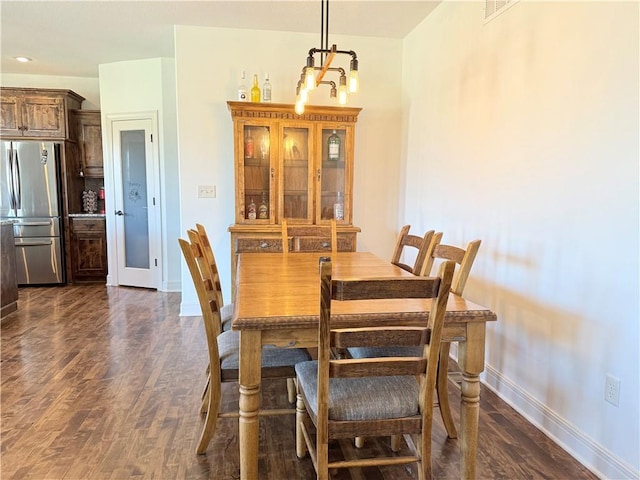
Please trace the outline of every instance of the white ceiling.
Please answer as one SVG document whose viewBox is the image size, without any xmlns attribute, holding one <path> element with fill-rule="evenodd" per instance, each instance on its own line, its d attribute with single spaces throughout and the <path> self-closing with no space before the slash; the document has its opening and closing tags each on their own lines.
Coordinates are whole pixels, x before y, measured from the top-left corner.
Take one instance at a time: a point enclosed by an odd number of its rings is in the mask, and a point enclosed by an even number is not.
<svg viewBox="0 0 640 480">
<path fill-rule="evenodd" d="M 98 77 L 98 64 L 127 60 L 173 56 L 173 25 L 188 25 L 315 33 L 320 37 L 321 0 L 197 1 L 168 1 L 152 0 L 123 2 L 114 0 L 88 1 L 11 1 L 1 0 L 0 5 L 1 37 L 1 72 L 11 73 L 65 76 Z M 441 0 L 390 1 L 386 0 L 362 1 L 334 0 L 330 3 L 329 42 L 332 34 L 402 38 L 427 16 Z M 31 63 L 21 64 L 13 59 L 17 56 L 24 56 L 34 59 Z"/>
</svg>

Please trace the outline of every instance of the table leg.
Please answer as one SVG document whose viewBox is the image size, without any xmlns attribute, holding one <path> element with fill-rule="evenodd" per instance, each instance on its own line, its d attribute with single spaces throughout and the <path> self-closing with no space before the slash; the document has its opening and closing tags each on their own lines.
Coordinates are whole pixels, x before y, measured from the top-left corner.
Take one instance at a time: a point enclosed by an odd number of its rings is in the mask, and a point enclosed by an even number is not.
<svg viewBox="0 0 640 480">
<path fill-rule="evenodd" d="M 261 331 L 240 331 L 240 353 L 239 390 L 240 394 L 239 403 L 239 439 L 240 461 L 240 480 L 257 480 L 258 476 L 259 419 L 261 371 Z"/>
<path fill-rule="evenodd" d="M 476 459 L 477 455 L 480 393 L 480 386 L 479 375 L 484 369 L 485 339 L 485 322 L 477 323 L 467 323 L 466 328 L 467 333 L 466 340 L 459 343 L 458 362 L 462 372 L 461 399 L 460 445 L 461 451 L 461 479 L 476 479 Z"/>
</svg>

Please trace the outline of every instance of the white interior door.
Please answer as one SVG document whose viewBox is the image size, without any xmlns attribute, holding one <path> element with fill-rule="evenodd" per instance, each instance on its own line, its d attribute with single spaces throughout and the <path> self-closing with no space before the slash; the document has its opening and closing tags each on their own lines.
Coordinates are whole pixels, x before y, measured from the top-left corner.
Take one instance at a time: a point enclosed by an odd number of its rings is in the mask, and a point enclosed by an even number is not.
<svg viewBox="0 0 640 480">
<path fill-rule="evenodd" d="M 158 188 L 158 166 L 153 141 L 153 119 L 129 119 L 112 121 L 112 148 L 114 163 L 114 218 L 117 264 L 117 284 L 150 288 L 159 288 L 161 269 L 158 264 L 160 250 L 159 239 L 161 239 L 157 197 Z"/>
</svg>

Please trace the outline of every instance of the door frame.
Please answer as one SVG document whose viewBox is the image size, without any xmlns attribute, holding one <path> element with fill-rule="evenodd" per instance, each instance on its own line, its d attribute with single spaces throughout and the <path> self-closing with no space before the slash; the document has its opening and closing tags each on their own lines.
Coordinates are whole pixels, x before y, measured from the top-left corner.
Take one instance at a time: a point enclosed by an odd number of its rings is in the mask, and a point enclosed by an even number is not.
<svg viewBox="0 0 640 480">
<path fill-rule="evenodd" d="M 103 130 L 103 142 L 105 153 L 104 178 L 106 194 L 105 203 L 107 238 L 107 244 L 114 246 L 108 248 L 107 255 L 108 266 L 107 285 L 114 286 L 120 285 L 118 274 L 118 249 L 115 213 L 117 205 L 115 178 L 114 133 L 115 123 L 123 121 L 150 121 L 150 129 L 153 140 L 151 144 L 152 172 L 152 185 L 147 186 L 149 195 L 155 198 L 155 208 L 149 212 L 149 224 L 154 228 L 149 230 L 151 261 L 152 280 L 153 284 L 150 288 L 160 289 L 162 280 L 162 215 L 160 197 L 160 172 L 158 122 L 158 111 L 153 111 L 116 114 L 105 114 L 102 124 L 106 126 Z M 152 264 L 155 258 L 156 264 Z"/>
</svg>

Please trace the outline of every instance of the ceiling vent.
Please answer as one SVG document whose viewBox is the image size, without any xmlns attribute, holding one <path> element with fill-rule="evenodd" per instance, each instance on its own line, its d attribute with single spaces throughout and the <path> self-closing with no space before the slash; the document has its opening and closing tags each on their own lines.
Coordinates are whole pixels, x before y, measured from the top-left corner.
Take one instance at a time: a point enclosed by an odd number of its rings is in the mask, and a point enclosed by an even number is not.
<svg viewBox="0 0 640 480">
<path fill-rule="evenodd" d="M 512 5 L 518 2 L 518 0 L 485 0 L 485 21 L 489 21 L 505 11 Z"/>
</svg>

